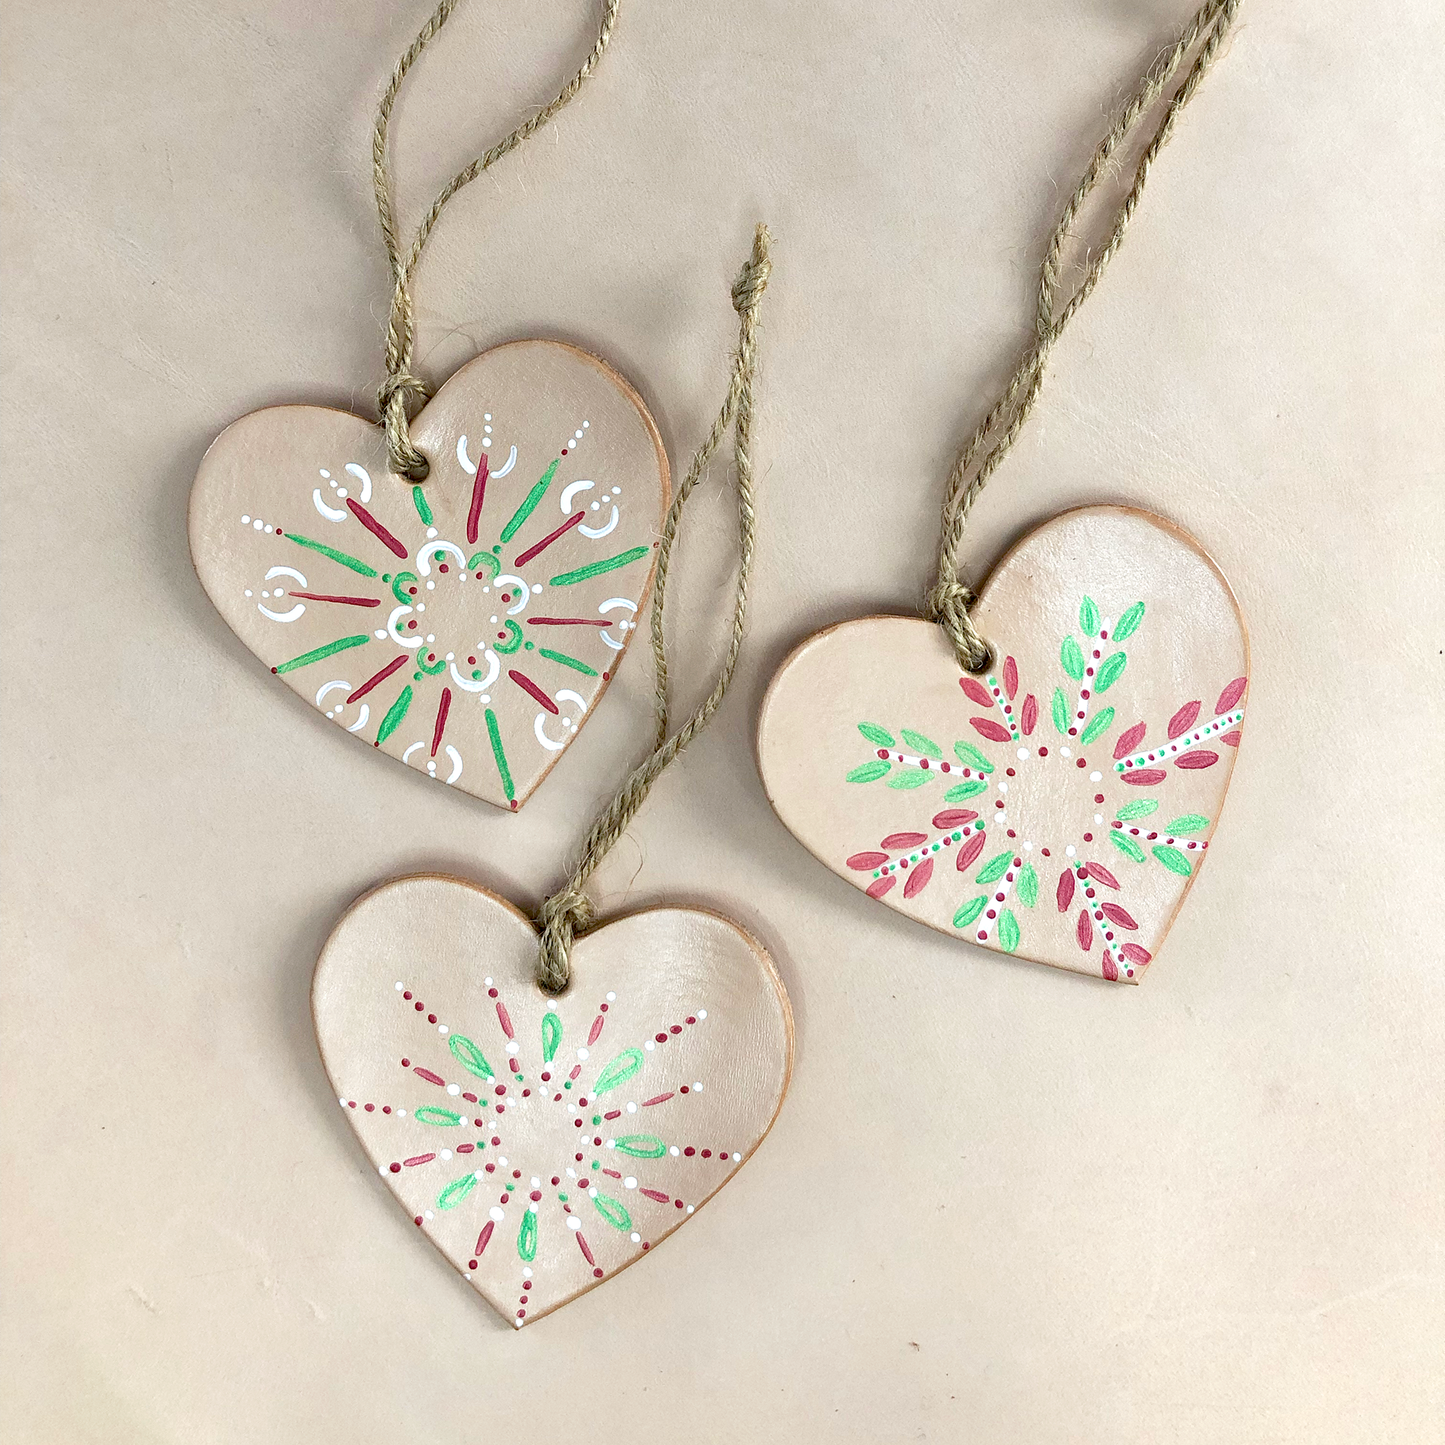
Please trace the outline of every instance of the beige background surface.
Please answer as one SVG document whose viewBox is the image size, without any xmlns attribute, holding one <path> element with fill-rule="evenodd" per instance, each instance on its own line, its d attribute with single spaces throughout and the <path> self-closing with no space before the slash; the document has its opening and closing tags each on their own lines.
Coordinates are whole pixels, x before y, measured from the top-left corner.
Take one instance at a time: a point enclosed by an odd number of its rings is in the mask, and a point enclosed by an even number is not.
<svg viewBox="0 0 1445 1445">
<path fill-rule="evenodd" d="M 641 382 L 676 460 L 685 459 L 720 398 L 735 323 L 725 293 L 759 215 L 777 235 L 757 444 L 766 510 L 750 651 L 717 726 L 660 787 L 598 883 L 603 906 L 692 901 L 732 914 L 774 952 L 798 1013 L 798 1069 L 778 1126 L 734 1184 L 653 1258 L 519 1337 L 491 1316 L 398 1212 L 336 1111 L 315 1049 L 307 1004 L 312 962 L 334 918 L 359 891 L 394 872 L 440 867 L 534 904 L 640 742 L 647 671 L 634 656 L 601 713 L 519 820 L 378 764 L 261 671 L 206 602 L 186 559 L 185 498 L 201 452 L 225 423 L 264 403 L 366 404 L 379 379 L 385 275 L 366 188 L 367 129 L 377 90 L 425 5 L 21 3 L 5 7 L 5 387 L 4 1438 L 28 1443 L 522 1440 L 1435 1441 L 1445 1415 L 1440 891 L 1442 610 L 1441 8 L 1431 0 L 1374 8 L 1330 0 L 1256 0 L 1157 173 L 1130 241 L 1059 351 L 1040 411 L 977 514 L 969 555 L 983 569 L 1019 531 L 1065 505 L 1115 499 L 1165 512 L 1198 536 L 1234 583 L 1253 633 L 1251 721 L 1212 862 L 1144 988 L 1126 991 L 974 953 L 878 909 L 810 859 L 771 816 L 751 760 L 752 717 L 772 667 L 819 624 L 919 598 L 947 461 L 1005 373 L 1025 324 L 1041 240 L 1117 96 L 1184 17 L 1179 0 L 680 5 L 632 0 L 595 86 L 529 150 L 459 197 L 421 271 L 421 371 L 435 383 L 482 345 L 538 332 L 593 346 Z M 396 127 L 405 214 L 585 53 L 594 7 L 474 0 L 416 74 Z M 683 556 L 679 629 L 694 638 L 727 596 L 727 505 L 703 502 Z"/>
</svg>

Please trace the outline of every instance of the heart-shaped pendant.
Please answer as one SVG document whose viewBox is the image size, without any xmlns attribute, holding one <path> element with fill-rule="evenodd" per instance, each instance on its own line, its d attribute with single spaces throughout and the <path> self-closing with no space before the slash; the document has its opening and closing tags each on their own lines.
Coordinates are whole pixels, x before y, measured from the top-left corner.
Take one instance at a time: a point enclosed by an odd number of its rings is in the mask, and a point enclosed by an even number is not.
<svg viewBox="0 0 1445 1445">
<path fill-rule="evenodd" d="M 624 379 L 591 354 L 555 341 L 527 340 L 496 347 L 461 368 L 412 421 L 411 437 L 432 464 L 428 481 L 417 487 L 388 471 L 383 432 L 355 415 L 319 407 L 285 406 L 254 412 L 228 427 L 206 452 L 192 489 L 189 522 L 192 556 L 203 587 L 231 628 L 265 665 L 338 726 L 425 773 L 502 807 L 519 808 L 576 735 L 619 664 L 651 582 L 660 525 L 669 500 L 668 463 L 661 439 L 640 397 Z"/>
<path fill-rule="evenodd" d="M 1060 515 L 1024 538 L 994 570 L 971 616 L 995 655 L 985 676 L 964 674 L 938 626 L 916 618 L 874 617 L 839 625 L 807 640 L 789 657 L 771 684 L 759 718 L 758 757 L 764 784 L 780 819 L 819 860 L 889 907 L 963 941 L 1110 980 L 1139 982 L 1200 870 L 1228 785 L 1244 714 L 1249 648 L 1237 604 L 1221 573 L 1193 539 L 1158 517 L 1124 507 L 1088 507 Z"/>
<path fill-rule="evenodd" d="M 389 882 L 359 900 L 339 922 L 320 955 L 313 985 L 313 1013 L 323 1060 L 342 1107 L 376 1168 L 417 1226 L 497 1311 L 519 1328 L 604 1282 L 669 1236 L 736 1173 L 768 1131 L 780 1107 L 792 1066 L 792 1019 L 786 992 L 761 946 L 724 918 L 697 910 L 658 908 L 617 919 L 575 940 L 568 993 L 550 998 L 533 981 L 538 937 L 530 921 L 510 904 L 474 885 L 434 875 Z"/>
</svg>

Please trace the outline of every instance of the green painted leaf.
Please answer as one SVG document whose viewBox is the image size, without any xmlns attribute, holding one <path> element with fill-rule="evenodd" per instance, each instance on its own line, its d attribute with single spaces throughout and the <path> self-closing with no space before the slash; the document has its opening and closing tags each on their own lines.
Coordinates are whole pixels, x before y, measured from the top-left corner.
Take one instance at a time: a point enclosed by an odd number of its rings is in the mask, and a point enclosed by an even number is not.
<svg viewBox="0 0 1445 1445">
<path fill-rule="evenodd" d="M 454 1181 L 445 1188 L 437 1198 L 437 1208 L 443 1210 L 454 1208 L 471 1192 L 478 1182 L 475 1173 L 469 1172 Z"/>
<path fill-rule="evenodd" d="M 1121 651 L 1106 658 L 1100 666 L 1096 675 L 1094 691 L 1101 694 L 1115 683 L 1125 670 L 1127 655 Z"/>
<path fill-rule="evenodd" d="M 1159 808 L 1159 801 L 1152 799 L 1139 799 L 1123 806 L 1117 811 L 1116 816 L 1120 821 L 1130 821 L 1151 815 Z"/>
<path fill-rule="evenodd" d="M 953 920 L 953 925 L 960 928 L 965 927 L 974 922 L 982 912 L 986 905 L 988 900 L 986 895 L 980 895 L 960 907 L 955 914 Z"/>
<path fill-rule="evenodd" d="M 461 1123 L 461 1117 L 458 1113 L 442 1108 L 427 1106 L 413 1110 L 413 1116 L 417 1121 L 432 1125 L 446 1127 L 453 1127 Z"/>
<path fill-rule="evenodd" d="M 638 1048 L 634 1047 L 623 1051 L 610 1062 L 598 1077 L 593 1090 L 594 1098 L 627 1081 L 642 1068 L 644 1061 L 643 1052 Z"/>
<path fill-rule="evenodd" d="M 1114 846 L 1135 861 L 1141 863 L 1145 861 L 1145 855 L 1141 846 L 1130 836 L 1117 829 L 1110 829 L 1106 835 Z"/>
<path fill-rule="evenodd" d="M 877 746 L 892 749 L 896 747 L 896 742 L 892 734 L 880 726 L 867 722 L 862 722 L 857 725 L 860 733 L 868 740 Z"/>
<path fill-rule="evenodd" d="M 1075 682 L 1083 679 L 1085 663 L 1082 652 L 1076 640 L 1070 635 L 1064 639 L 1061 649 L 1060 660 L 1064 670 Z"/>
<path fill-rule="evenodd" d="M 1090 597 L 1085 596 L 1081 604 L 1079 618 L 1081 630 L 1086 637 L 1092 638 L 1097 635 L 1100 625 L 1100 616 L 1096 605 Z"/>
<path fill-rule="evenodd" d="M 1013 954 L 1020 943 L 1020 929 L 1016 917 L 1010 909 L 1005 908 L 1001 912 L 998 929 L 998 942 L 1005 953 Z"/>
<path fill-rule="evenodd" d="M 622 1136 L 615 1140 L 615 1148 L 618 1152 L 639 1158 L 662 1158 L 667 1152 L 667 1145 L 658 1136 L 643 1134 Z"/>
<path fill-rule="evenodd" d="M 866 783 L 874 781 L 887 775 L 891 769 L 891 763 L 882 759 L 875 759 L 868 762 L 861 764 L 849 771 L 846 775 L 846 781 L 853 783 Z"/>
<path fill-rule="evenodd" d="M 987 790 L 988 784 L 981 780 L 968 780 L 948 789 L 944 795 L 944 801 L 951 803 L 963 802 Z"/>
<path fill-rule="evenodd" d="M 943 751 L 939 745 L 923 735 L 908 729 L 902 729 L 902 736 L 906 744 L 922 755 L 935 759 L 941 760 L 944 756 Z"/>
<path fill-rule="evenodd" d="M 1113 640 L 1121 642 L 1125 640 L 1137 630 L 1143 618 L 1145 611 L 1145 604 L 1141 600 L 1129 608 L 1120 618 L 1113 631 Z"/>
<path fill-rule="evenodd" d="M 1188 877 L 1192 872 L 1192 867 L 1189 861 L 1181 851 L 1168 845 L 1160 844 L 1154 846 L 1152 851 L 1156 859 L 1171 871 L 1181 876 Z"/>
<path fill-rule="evenodd" d="M 1209 827 L 1210 820 L 1203 815 L 1195 813 L 1180 816 L 1164 826 L 1163 831 L 1171 835 L 1187 835 L 1199 832 Z"/>
<path fill-rule="evenodd" d="M 1037 901 L 1039 885 L 1038 876 L 1032 864 L 1026 863 L 1020 872 L 1016 886 L 1017 896 L 1023 905 L 1032 909 Z"/>
<path fill-rule="evenodd" d="M 488 1080 L 494 1078 L 494 1073 L 478 1046 L 467 1037 L 452 1033 L 447 1041 L 454 1058 L 469 1072 L 478 1077 Z"/>
<path fill-rule="evenodd" d="M 994 765 L 980 750 L 970 743 L 963 741 L 954 743 L 954 751 L 959 760 L 965 764 L 985 774 L 992 774 L 995 769 Z"/>
<path fill-rule="evenodd" d="M 563 1035 L 563 1025 L 560 1017 L 556 1012 L 549 1010 L 543 1014 L 541 1025 L 544 1063 L 551 1063 L 555 1056 Z"/>
<path fill-rule="evenodd" d="M 1067 736 L 1068 722 L 1068 704 L 1062 689 L 1055 687 L 1052 702 L 1052 718 L 1057 731 L 1061 736 Z"/>
<path fill-rule="evenodd" d="M 537 1248 L 538 1230 L 538 1216 L 534 1208 L 524 1210 L 517 1240 L 518 1255 L 524 1261 L 531 1262 L 535 1257 Z"/>
<path fill-rule="evenodd" d="M 936 774 L 920 769 L 906 768 L 901 770 L 890 779 L 886 786 L 896 790 L 912 790 L 927 785 Z"/>
<path fill-rule="evenodd" d="M 1089 722 L 1081 735 L 1081 743 L 1090 744 L 1103 734 L 1112 726 L 1115 716 L 1115 708 L 1108 707 L 1096 714 Z"/>
<path fill-rule="evenodd" d="M 1014 855 L 1011 849 L 996 855 L 989 861 L 975 878 L 975 882 L 982 886 L 988 886 L 1002 878 L 1010 866 Z"/>
<path fill-rule="evenodd" d="M 620 1231 L 631 1230 L 632 1220 L 625 1206 L 616 1198 L 600 1193 L 593 1200 L 594 1206 L 606 1221 Z"/>
</svg>

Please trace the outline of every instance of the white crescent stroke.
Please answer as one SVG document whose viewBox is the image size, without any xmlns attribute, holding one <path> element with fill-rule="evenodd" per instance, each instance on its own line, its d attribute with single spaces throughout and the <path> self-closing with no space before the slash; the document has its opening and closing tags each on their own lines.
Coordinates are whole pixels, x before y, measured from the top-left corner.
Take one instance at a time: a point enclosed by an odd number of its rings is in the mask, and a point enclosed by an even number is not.
<svg viewBox="0 0 1445 1445">
<path fill-rule="evenodd" d="M 388 635 L 400 645 L 408 649 L 420 646 L 423 639 L 419 636 L 414 639 L 409 639 L 401 635 L 396 629 L 398 619 L 414 610 L 411 606 L 403 606 L 396 608 L 389 616 L 386 629 Z"/>
<path fill-rule="evenodd" d="M 545 712 L 538 712 L 534 722 L 534 733 L 540 745 L 549 751 L 561 751 L 570 739 L 570 735 L 575 733 L 577 724 L 585 713 L 587 704 L 581 696 L 571 689 L 561 689 L 554 694 L 554 700 L 560 703 L 574 703 L 577 707 L 577 717 L 567 720 L 567 735 L 561 741 L 554 741 L 547 735 L 545 727 L 549 714 Z"/>
<path fill-rule="evenodd" d="M 595 482 L 591 480 L 579 480 L 571 483 L 563 489 L 559 499 L 560 509 L 563 515 L 570 515 L 573 496 L 580 491 L 591 489 L 595 486 Z"/>
<path fill-rule="evenodd" d="M 454 661 L 450 665 L 450 671 L 454 681 L 460 688 L 470 693 L 479 693 L 484 691 L 495 682 L 499 675 L 500 665 L 497 655 L 492 650 L 486 650 L 483 655 L 488 667 L 488 672 L 480 681 L 462 677 Z"/>
<path fill-rule="evenodd" d="M 620 515 L 618 507 L 614 503 L 610 521 L 604 526 L 600 528 L 593 528 L 580 523 L 577 530 L 582 534 L 594 539 L 603 537 L 611 533 L 619 525 Z"/>
<path fill-rule="evenodd" d="M 371 497 L 372 481 L 367 471 L 357 463 L 347 463 L 344 469 L 362 484 L 362 492 L 359 500 L 363 504 L 369 503 Z"/>
<path fill-rule="evenodd" d="M 608 600 L 599 605 L 598 611 L 604 615 L 619 608 L 626 609 L 629 614 L 635 614 L 637 610 L 636 604 L 627 598 L 617 597 Z M 615 651 L 621 651 L 626 645 L 625 633 L 622 640 L 614 640 L 609 634 L 608 630 L 604 629 L 599 634 L 602 641 Z"/>
<path fill-rule="evenodd" d="M 477 473 L 478 464 L 471 461 L 467 455 L 467 436 L 464 434 L 459 437 L 457 448 L 457 461 L 464 471 L 473 476 Z M 514 444 L 510 449 L 509 461 L 500 470 L 489 472 L 489 476 L 499 478 L 507 476 L 515 465 L 517 457 L 517 450 Z"/>
<path fill-rule="evenodd" d="M 313 498 L 314 504 L 319 513 L 325 518 L 332 521 L 344 520 L 348 514 L 345 510 L 331 508 L 324 503 L 319 487 L 313 489 Z"/>
<path fill-rule="evenodd" d="M 272 566 L 265 575 L 265 581 L 271 581 L 276 577 L 282 575 L 288 576 L 296 580 L 304 588 L 309 586 L 306 578 L 298 570 L 285 566 Z"/>
<path fill-rule="evenodd" d="M 417 740 L 407 747 L 403 753 L 401 759 L 404 763 L 409 762 L 410 755 L 419 748 L 423 748 L 425 744 L 423 740 Z"/>
<path fill-rule="evenodd" d="M 355 733 L 365 727 L 369 719 L 369 704 L 363 703 L 361 706 L 361 714 L 356 723 L 347 729 L 348 732 Z"/>
<path fill-rule="evenodd" d="M 525 608 L 530 597 L 530 588 L 524 579 L 512 574 L 502 574 L 493 579 L 491 586 L 496 589 L 501 589 L 504 584 L 514 584 L 519 594 L 517 602 L 506 609 L 508 615 L 514 615 Z"/>
<path fill-rule="evenodd" d="M 345 688 L 349 692 L 352 686 L 347 680 L 334 680 L 323 685 L 317 692 L 315 696 L 315 702 L 318 707 L 322 706 L 323 699 L 332 691 L 338 688 Z"/>
<path fill-rule="evenodd" d="M 430 563 L 428 554 L 433 554 L 438 550 L 446 550 L 454 554 L 463 573 L 467 566 L 467 554 L 454 543 L 441 539 L 434 539 L 424 544 L 417 554 L 415 564 L 421 577 L 425 578 L 430 575 Z"/>
<path fill-rule="evenodd" d="M 289 611 L 285 613 L 277 613 L 258 602 L 257 606 L 259 611 L 270 620 L 282 623 L 290 623 L 299 619 L 306 610 L 304 604 L 298 603 Z"/>
<path fill-rule="evenodd" d="M 500 479 L 507 476 L 515 466 L 517 458 L 517 447 L 512 444 L 507 463 L 499 470 L 491 472 L 490 476 Z"/>
<path fill-rule="evenodd" d="M 456 748 L 449 743 L 444 750 L 453 762 L 453 770 L 445 780 L 447 784 L 454 784 L 462 773 L 463 767 L 462 759 Z"/>
</svg>

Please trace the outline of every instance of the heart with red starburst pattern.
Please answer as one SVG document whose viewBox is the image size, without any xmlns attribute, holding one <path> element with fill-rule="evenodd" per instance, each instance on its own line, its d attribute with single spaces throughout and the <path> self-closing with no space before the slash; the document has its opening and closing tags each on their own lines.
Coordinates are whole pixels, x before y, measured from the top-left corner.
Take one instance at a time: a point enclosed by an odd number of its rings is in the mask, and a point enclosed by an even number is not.
<svg viewBox="0 0 1445 1445">
<path fill-rule="evenodd" d="M 389 882 L 361 899 L 338 923 L 317 962 L 312 999 L 318 1042 L 339 1103 L 382 1180 L 418 1228 L 501 1315 L 520 1329 L 647 1256 L 737 1174 L 772 1125 L 787 1086 L 792 1061 L 792 1021 L 787 996 L 766 952 L 732 922 L 702 910 L 657 907 L 592 929 L 572 945 L 572 983 L 564 995 L 549 997 L 533 981 L 539 939 L 530 921 L 506 901 L 458 879 L 421 875 Z"/>
<path fill-rule="evenodd" d="M 1058 516 L 1023 539 L 995 569 L 972 614 L 993 655 L 983 675 L 962 673 L 940 628 L 918 619 L 878 616 L 840 625 L 807 640 L 782 666 L 766 697 L 759 726 L 758 764 L 777 815 L 817 858 L 879 902 L 964 942 L 1114 981 L 1139 982 L 1207 856 L 1241 737 L 1248 672 L 1248 643 L 1235 599 L 1217 567 L 1189 536 L 1155 516 L 1122 507 L 1091 507 Z"/>
<path fill-rule="evenodd" d="M 627 648 L 649 589 L 669 487 L 666 451 L 641 399 L 625 380 L 597 358 L 564 343 L 527 339 L 492 349 L 462 367 L 412 420 L 411 438 L 431 464 L 425 484 L 413 485 L 390 471 L 381 429 L 349 413 L 309 406 L 274 407 L 243 417 L 212 443 L 196 476 L 190 503 L 190 547 L 202 585 L 229 626 L 270 671 L 338 727 L 431 778 L 513 811 L 524 803 L 587 722 Z"/>
</svg>

